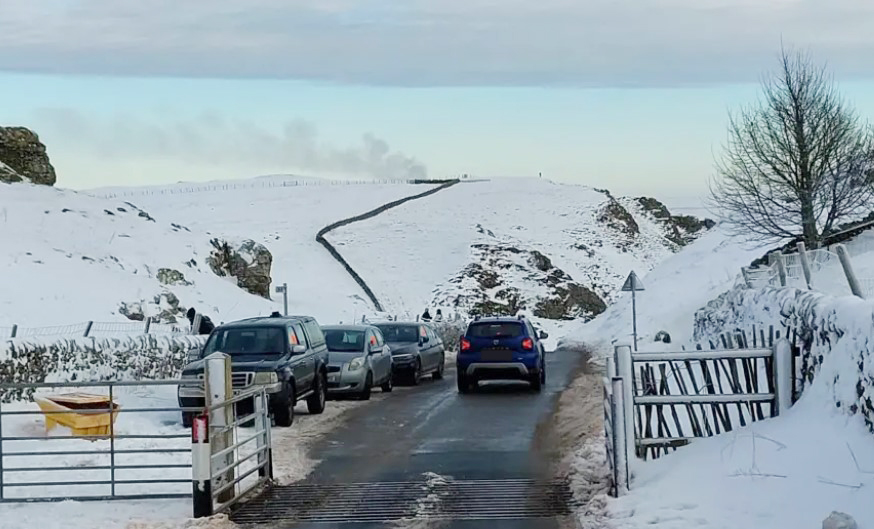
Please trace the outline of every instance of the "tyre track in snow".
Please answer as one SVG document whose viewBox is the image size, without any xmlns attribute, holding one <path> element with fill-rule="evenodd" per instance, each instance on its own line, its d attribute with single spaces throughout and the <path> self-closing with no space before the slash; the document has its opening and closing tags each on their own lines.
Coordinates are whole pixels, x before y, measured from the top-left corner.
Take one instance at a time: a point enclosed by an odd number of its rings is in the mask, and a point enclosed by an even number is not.
<svg viewBox="0 0 874 529">
<path fill-rule="evenodd" d="M 327 226 L 318 232 L 315 238 L 350 275 L 353 279 L 363 290 L 378 311 L 382 312 L 384 309 L 373 291 L 365 281 L 331 243 L 324 236 L 338 228 L 373 218 L 384 212 L 412 201 L 430 196 L 457 184 L 461 181 L 453 178 L 427 191 L 390 202 L 365 213 L 335 222 Z"/>
</svg>

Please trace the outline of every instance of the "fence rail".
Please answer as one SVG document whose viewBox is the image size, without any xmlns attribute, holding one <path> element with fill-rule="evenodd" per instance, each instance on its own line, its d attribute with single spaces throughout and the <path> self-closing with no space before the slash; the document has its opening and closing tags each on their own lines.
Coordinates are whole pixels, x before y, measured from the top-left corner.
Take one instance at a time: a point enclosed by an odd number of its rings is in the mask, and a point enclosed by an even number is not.
<svg viewBox="0 0 874 529">
<path fill-rule="evenodd" d="M 15 324 L 10 327 L 0 327 L 0 339 L 11 339 L 73 337 L 89 337 L 123 335 L 141 335 L 145 334 L 164 335 L 177 335 L 188 334 L 189 330 L 188 325 L 167 324 L 154 322 L 151 318 L 147 318 L 142 322 L 100 322 L 90 321 L 66 325 L 39 327 L 23 327 Z"/>
<path fill-rule="evenodd" d="M 630 346 L 617 346 L 607 364 L 607 376 L 604 380 L 605 431 L 609 467 L 613 478 L 613 494 L 618 495 L 630 486 L 627 471 L 628 458 L 636 457 L 644 460 L 663 456 L 699 438 L 709 437 L 776 416 L 790 407 L 794 398 L 797 375 L 793 347 L 771 327 L 766 331 L 754 329 L 748 336 L 745 332 L 726 333 L 708 344 L 710 349 L 683 350 L 668 352 L 632 352 Z"/>
<path fill-rule="evenodd" d="M 151 406 L 136 402 L 150 399 L 137 398 L 136 389 L 176 388 L 177 380 L 154 381 L 17 384 L 0 384 L 0 390 L 31 390 L 37 393 L 36 399 L 45 401 L 66 396 L 66 400 L 83 395 L 80 390 L 88 389 L 95 391 L 92 397 L 106 397 L 102 404 L 95 398 L 81 407 L 53 406 L 49 409 L 34 409 L 34 405 L 0 404 L 0 502 L 96 501 L 114 499 L 181 498 L 190 496 L 190 434 L 183 429 L 168 429 L 164 432 L 119 430 L 115 423 L 115 417 L 135 424 L 134 416 L 163 414 L 178 417 L 184 412 L 201 411 L 170 405 Z M 91 417 L 108 416 L 103 432 L 96 432 Z M 44 416 L 47 432 L 38 434 L 34 430 L 35 417 Z M 134 406 L 120 406 L 117 401 L 121 397 L 134 397 Z M 79 433 L 73 429 L 75 422 L 93 425 Z M 69 428 L 70 434 L 56 434 L 57 426 Z M 79 390 L 76 394 L 57 394 L 58 390 Z"/>
</svg>

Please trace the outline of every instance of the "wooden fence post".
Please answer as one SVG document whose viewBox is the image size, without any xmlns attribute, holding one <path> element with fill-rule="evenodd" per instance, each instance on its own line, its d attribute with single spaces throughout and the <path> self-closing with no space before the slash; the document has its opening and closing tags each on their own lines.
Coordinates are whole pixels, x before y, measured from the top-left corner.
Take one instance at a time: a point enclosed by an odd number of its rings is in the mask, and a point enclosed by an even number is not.
<svg viewBox="0 0 874 529">
<path fill-rule="evenodd" d="M 613 442 L 614 466 L 614 480 L 617 498 L 629 490 L 628 463 L 628 441 L 625 430 L 622 426 L 626 421 L 624 397 L 625 393 L 624 388 L 625 384 L 622 377 L 615 377 L 611 378 L 612 388 Z"/>
<path fill-rule="evenodd" d="M 864 295 L 857 277 L 853 271 L 851 259 L 844 245 L 842 244 L 836 244 L 836 250 L 851 290 L 852 294 L 860 298 L 864 299 Z"/>
<path fill-rule="evenodd" d="M 772 253 L 777 270 L 781 288 L 787 286 L 787 275 L 784 262 L 783 256 L 780 252 L 776 251 Z"/>
<path fill-rule="evenodd" d="M 810 265 L 806 251 L 804 242 L 800 242 L 797 244 L 797 248 L 802 269 L 807 287 L 808 291 L 811 289 L 812 281 L 812 275 Z"/>
<path fill-rule="evenodd" d="M 149 334 L 152 321 L 152 317 L 147 317 L 145 321 L 144 334 Z"/>
<path fill-rule="evenodd" d="M 635 442 L 634 421 L 633 382 L 634 378 L 631 346 L 627 345 L 615 346 L 616 364 L 617 376 L 624 380 L 622 397 L 623 405 L 623 422 L 618 425 L 617 429 L 621 428 L 624 422 L 624 429 L 626 444 L 626 458 L 630 460 L 635 456 Z"/>
<path fill-rule="evenodd" d="M 94 322 L 92 321 L 88 321 L 90 322 L 87 322 L 85 330 L 83 335 L 84 337 L 88 337 Z"/>
<path fill-rule="evenodd" d="M 774 389 L 777 414 L 780 415 L 787 411 L 792 405 L 792 387 L 794 375 L 792 364 L 793 354 L 791 344 L 787 339 L 783 338 L 776 341 L 774 345 L 774 364 L 775 382 Z"/>
<path fill-rule="evenodd" d="M 11 332 L 11 338 L 15 338 L 17 334 L 18 327 L 17 324 L 13 324 Z"/>
<path fill-rule="evenodd" d="M 196 313 L 190 328 L 189 334 L 194 335 L 199 334 L 200 325 L 202 320 L 201 313 Z"/>
<path fill-rule="evenodd" d="M 742 267 L 741 269 L 741 273 L 742 275 L 747 288 L 753 288 L 752 281 L 747 267 Z"/>
</svg>

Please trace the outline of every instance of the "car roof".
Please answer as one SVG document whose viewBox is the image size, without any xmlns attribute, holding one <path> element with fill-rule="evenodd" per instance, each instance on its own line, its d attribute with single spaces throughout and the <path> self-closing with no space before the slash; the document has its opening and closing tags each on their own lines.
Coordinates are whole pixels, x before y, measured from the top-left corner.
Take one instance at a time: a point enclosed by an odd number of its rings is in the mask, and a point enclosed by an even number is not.
<svg viewBox="0 0 874 529">
<path fill-rule="evenodd" d="M 427 325 L 427 322 L 413 322 L 399 321 L 401 322 L 395 321 L 380 322 L 374 323 L 374 326 L 414 326 Z"/>
<path fill-rule="evenodd" d="M 496 316 L 492 317 L 485 317 L 476 319 L 470 323 L 472 324 L 481 323 L 521 323 L 527 320 L 523 319 L 520 319 L 516 317 L 506 316 Z"/>
<path fill-rule="evenodd" d="M 324 325 L 320 327 L 324 330 L 346 330 L 365 331 L 370 329 L 374 326 L 370 325 L 354 324 L 345 325 L 347 324 L 337 324 L 333 325 Z"/>
<path fill-rule="evenodd" d="M 298 323 L 307 317 L 290 316 L 286 317 L 265 316 L 267 317 L 257 317 L 244 319 L 225 323 L 218 327 L 222 329 L 244 327 L 278 327 L 285 326 L 292 323 Z"/>
</svg>

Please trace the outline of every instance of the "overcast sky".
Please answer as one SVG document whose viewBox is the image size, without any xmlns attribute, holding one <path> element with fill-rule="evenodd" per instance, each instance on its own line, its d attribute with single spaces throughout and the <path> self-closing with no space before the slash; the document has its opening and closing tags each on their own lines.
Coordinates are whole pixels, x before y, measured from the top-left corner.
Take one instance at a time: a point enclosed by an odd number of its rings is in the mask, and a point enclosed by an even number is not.
<svg viewBox="0 0 874 529">
<path fill-rule="evenodd" d="M 29 124 L 43 136 L 58 167 L 60 184 L 69 187 L 219 178 L 288 171 L 375 176 L 423 175 L 440 176 L 457 172 L 522 175 L 542 172 L 558 179 L 633 189 L 640 186 L 701 187 L 712 168 L 712 155 L 724 137 L 726 110 L 753 99 L 756 79 L 773 64 L 782 43 L 810 49 L 816 58 L 828 62 L 846 91 L 867 118 L 874 113 L 874 1 L 855 0 L 306 0 L 0 0 L 0 124 Z"/>
</svg>

